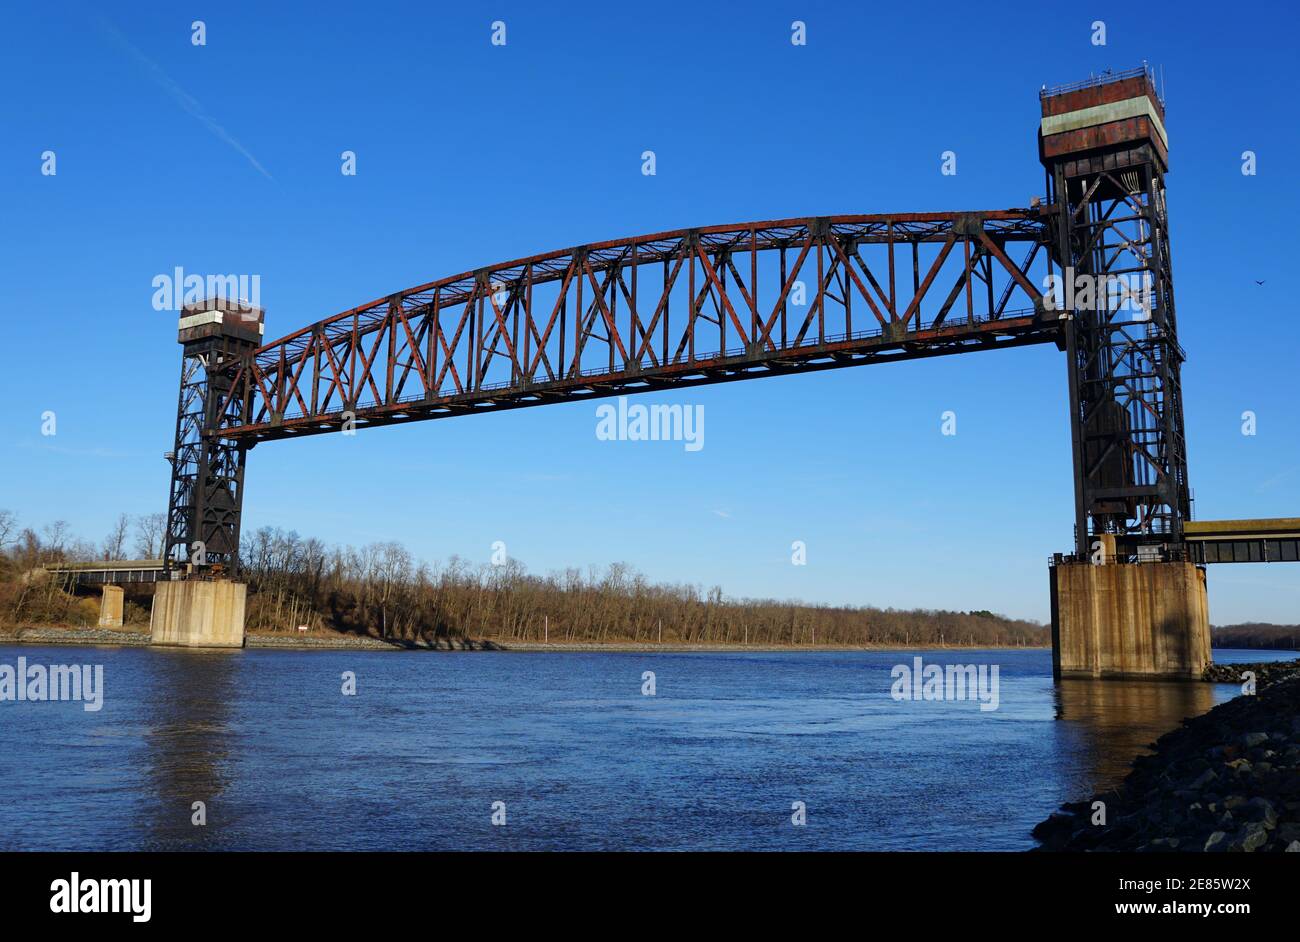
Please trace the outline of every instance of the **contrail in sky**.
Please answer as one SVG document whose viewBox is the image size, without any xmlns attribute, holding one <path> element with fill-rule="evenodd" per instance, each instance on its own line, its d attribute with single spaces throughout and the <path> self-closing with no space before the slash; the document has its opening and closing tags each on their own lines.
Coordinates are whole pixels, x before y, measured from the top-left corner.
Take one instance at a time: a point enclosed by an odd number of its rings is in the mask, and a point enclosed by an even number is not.
<svg viewBox="0 0 1300 942">
<path fill-rule="evenodd" d="M 209 115 L 198 101 L 190 95 L 155 63 L 128 41 L 124 35 L 106 20 L 101 19 L 101 24 L 117 43 L 149 71 L 154 80 L 168 92 L 183 109 L 198 119 L 216 136 L 228 144 L 245 157 L 255 169 L 269 179 L 273 179 L 270 174 L 246 148 Z"/>
</svg>

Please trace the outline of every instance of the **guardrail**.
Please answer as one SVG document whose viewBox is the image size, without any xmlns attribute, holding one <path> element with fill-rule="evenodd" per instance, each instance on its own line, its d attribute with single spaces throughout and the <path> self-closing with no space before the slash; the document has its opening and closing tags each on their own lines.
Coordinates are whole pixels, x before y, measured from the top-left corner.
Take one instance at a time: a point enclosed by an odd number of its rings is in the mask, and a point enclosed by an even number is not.
<svg viewBox="0 0 1300 942">
<path fill-rule="evenodd" d="M 1040 91 L 1040 98 L 1050 97 L 1091 87 L 1095 87 L 1145 75 L 1155 87 L 1155 79 L 1154 70 L 1148 65 L 1144 65 L 1116 72 L 1110 71 L 1081 80 L 1051 87 L 1044 86 Z"/>
<path fill-rule="evenodd" d="M 1160 548 L 1156 552 L 1148 553 L 1108 554 L 1086 555 L 1058 553 L 1049 556 L 1049 566 L 1076 564 L 1082 563 L 1102 565 L 1121 565 L 1157 562 L 1180 562 L 1184 561 L 1201 562 L 1196 554 L 1185 548 Z"/>
</svg>

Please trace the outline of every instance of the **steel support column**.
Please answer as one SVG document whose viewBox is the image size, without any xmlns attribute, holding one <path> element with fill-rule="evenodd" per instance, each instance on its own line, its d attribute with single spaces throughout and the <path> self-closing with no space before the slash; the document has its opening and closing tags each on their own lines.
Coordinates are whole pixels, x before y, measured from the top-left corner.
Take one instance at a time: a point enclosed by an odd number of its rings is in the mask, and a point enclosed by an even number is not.
<svg viewBox="0 0 1300 942">
<path fill-rule="evenodd" d="M 246 444 L 229 441 L 218 433 L 226 426 L 246 421 L 249 398 L 245 371 L 240 368 L 248 363 L 260 340 L 261 312 L 243 305 L 210 301 L 186 307 L 180 321 L 180 341 L 183 347 L 181 379 L 163 561 L 167 571 L 191 574 L 235 574 L 239 568 L 238 555 Z"/>
<path fill-rule="evenodd" d="M 1087 556 L 1097 535 L 1113 534 L 1120 558 L 1137 557 L 1141 547 L 1178 549 L 1190 508 L 1180 377 L 1184 353 L 1178 344 L 1164 179 L 1167 163 L 1161 105 L 1146 69 L 1116 78 L 1044 93 L 1043 157 L 1053 209 L 1051 250 L 1062 271 L 1058 300 L 1067 310 L 1066 338 L 1076 499 L 1076 553 Z M 1084 125 L 1099 109 L 1106 118 L 1137 112 L 1139 117 Z"/>
</svg>

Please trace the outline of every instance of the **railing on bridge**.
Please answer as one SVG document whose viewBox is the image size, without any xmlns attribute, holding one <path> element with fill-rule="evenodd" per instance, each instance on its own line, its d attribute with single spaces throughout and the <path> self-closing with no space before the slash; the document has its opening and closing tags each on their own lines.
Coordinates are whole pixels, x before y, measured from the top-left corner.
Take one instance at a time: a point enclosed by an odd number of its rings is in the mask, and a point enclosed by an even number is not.
<svg viewBox="0 0 1300 942">
<path fill-rule="evenodd" d="M 1057 566 L 1083 563 L 1107 565 L 1124 565 L 1163 562 L 1198 561 L 1193 551 L 1185 546 L 1149 544 L 1139 547 L 1137 552 L 1109 554 L 1101 553 L 1082 556 L 1076 553 L 1055 553 L 1048 557 L 1049 568 Z"/>
</svg>

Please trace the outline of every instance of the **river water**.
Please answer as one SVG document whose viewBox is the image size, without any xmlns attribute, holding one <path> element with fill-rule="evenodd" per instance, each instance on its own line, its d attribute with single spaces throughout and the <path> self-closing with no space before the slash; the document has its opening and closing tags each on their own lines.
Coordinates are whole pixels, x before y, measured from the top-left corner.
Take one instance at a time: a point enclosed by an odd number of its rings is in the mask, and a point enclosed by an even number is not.
<svg viewBox="0 0 1300 942">
<path fill-rule="evenodd" d="M 652 653 L 199 652 L 143 648 L 79 648 L 0 645 L 0 664 L 103 665 L 103 706 L 94 712 L 75 702 L 0 702 L 0 849 L 400 849 L 918 849 L 1011 850 L 1032 847 L 1029 830 L 1063 801 L 1082 798 L 1122 778 L 1133 755 L 1164 732 L 1238 692 L 1232 685 L 1074 681 L 1052 684 L 1049 651 L 1016 649 L 906 652 Z M 924 663 L 998 665 L 998 708 L 982 710 L 975 700 L 895 700 L 891 667 Z M 1289 658 L 1291 652 L 1217 651 L 1217 662 Z M 343 695 L 346 671 L 355 676 L 355 695 Z M 654 696 L 643 694 L 646 671 L 654 674 Z M 794 825 L 795 803 L 802 803 L 805 825 Z M 199 801 L 207 823 L 194 824 Z"/>
</svg>

